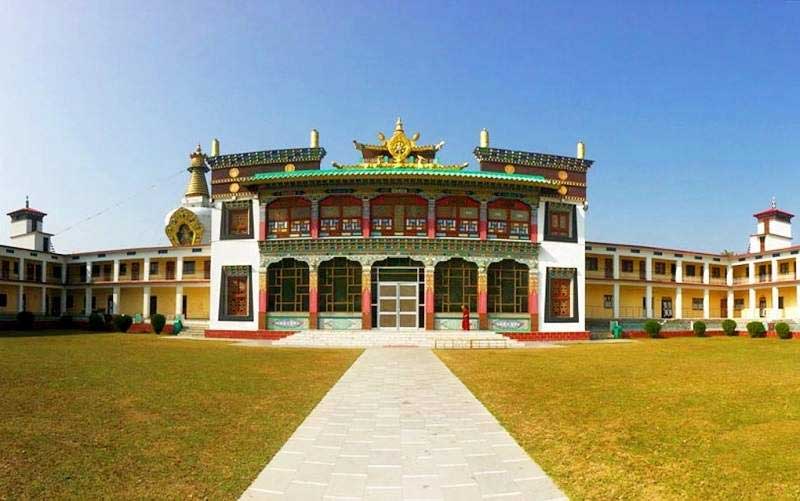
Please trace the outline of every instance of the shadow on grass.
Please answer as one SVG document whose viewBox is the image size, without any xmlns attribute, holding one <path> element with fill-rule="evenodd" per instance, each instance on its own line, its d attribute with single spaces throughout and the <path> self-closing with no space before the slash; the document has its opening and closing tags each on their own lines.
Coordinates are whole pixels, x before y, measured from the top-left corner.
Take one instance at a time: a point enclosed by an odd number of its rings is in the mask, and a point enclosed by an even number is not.
<svg viewBox="0 0 800 501">
<path fill-rule="evenodd" d="M 77 329 L 65 329 L 23 330 L 0 330 L 0 338 L 44 337 L 47 336 L 62 336 L 93 335 L 115 333 L 115 331 L 91 331 L 75 328 Z"/>
</svg>

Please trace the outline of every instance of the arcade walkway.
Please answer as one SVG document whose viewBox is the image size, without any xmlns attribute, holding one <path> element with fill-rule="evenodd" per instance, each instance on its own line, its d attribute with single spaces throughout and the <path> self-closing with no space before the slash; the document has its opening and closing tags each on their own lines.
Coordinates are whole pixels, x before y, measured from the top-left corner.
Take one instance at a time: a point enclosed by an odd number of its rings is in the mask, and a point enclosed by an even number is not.
<svg viewBox="0 0 800 501">
<path fill-rule="evenodd" d="M 485 408 L 430 350 L 411 348 L 372 348 L 366 350 L 311 413 L 243 495 L 242 499 L 429 499 L 455 500 L 500 499 L 565 499 L 564 495 Z"/>
</svg>

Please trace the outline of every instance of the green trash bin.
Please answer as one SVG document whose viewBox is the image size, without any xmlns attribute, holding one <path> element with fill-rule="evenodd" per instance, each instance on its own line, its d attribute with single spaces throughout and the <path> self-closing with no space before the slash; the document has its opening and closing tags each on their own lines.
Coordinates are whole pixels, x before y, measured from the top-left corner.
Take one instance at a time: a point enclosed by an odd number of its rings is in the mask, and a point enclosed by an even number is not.
<svg viewBox="0 0 800 501">
<path fill-rule="evenodd" d="M 622 326 L 617 322 L 613 322 L 612 329 L 612 335 L 614 339 L 620 339 L 622 338 L 623 330 Z"/>
<path fill-rule="evenodd" d="M 181 331 L 183 327 L 181 320 L 179 318 L 174 321 L 173 326 L 173 330 L 172 334 L 174 335 L 178 335 Z"/>
</svg>

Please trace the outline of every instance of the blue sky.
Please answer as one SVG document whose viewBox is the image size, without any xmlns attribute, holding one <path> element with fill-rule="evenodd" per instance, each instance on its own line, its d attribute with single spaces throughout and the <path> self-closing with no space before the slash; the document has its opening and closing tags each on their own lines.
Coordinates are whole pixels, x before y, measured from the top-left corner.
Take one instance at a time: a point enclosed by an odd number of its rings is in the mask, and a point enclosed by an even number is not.
<svg viewBox="0 0 800 501">
<path fill-rule="evenodd" d="M 357 159 L 351 140 L 373 141 L 378 130 L 388 132 L 398 115 L 427 142 L 447 141 L 441 159 L 477 165 L 471 154 L 483 126 L 491 130 L 492 146 L 573 155 L 577 139 L 586 141 L 588 157 L 597 161 L 590 174 L 589 239 L 710 250 L 743 250 L 755 223 L 751 216 L 776 196 L 780 208 L 800 214 L 798 149 L 800 145 L 800 2 L 657 2 L 653 1 L 575 2 L 303 2 L 42 2 L 7 0 L 0 4 L 0 47 L 5 62 L 0 87 L 0 208 L 4 213 L 22 205 L 28 193 L 34 206 L 48 212 L 47 229 L 58 233 L 54 244 L 62 251 L 90 250 L 164 243 L 163 216 L 178 203 L 185 187 L 187 156 L 199 140 L 206 150 L 213 136 L 221 140 L 223 153 L 307 145 L 309 128 L 318 128 L 327 154 L 325 165 Z M 73 224 L 108 207 L 114 207 L 88 223 Z M 8 241 L 8 224 L 1 224 L 0 241 Z"/>
</svg>

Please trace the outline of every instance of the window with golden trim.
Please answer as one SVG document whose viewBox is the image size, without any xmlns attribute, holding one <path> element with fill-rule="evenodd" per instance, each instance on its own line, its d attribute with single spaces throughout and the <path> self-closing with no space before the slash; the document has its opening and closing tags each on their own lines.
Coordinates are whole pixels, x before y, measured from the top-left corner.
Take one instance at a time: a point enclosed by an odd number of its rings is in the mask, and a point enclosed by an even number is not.
<svg viewBox="0 0 800 501">
<path fill-rule="evenodd" d="M 250 200 L 244 201 L 227 202 L 223 203 L 221 239 L 245 239 L 252 238 L 254 234 L 253 227 L 252 204 Z"/>
<path fill-rule="evenodd" d="M 488 203 L 487 209 L 487 235 L 489 239 L 507 239 L 526 240 L 530 238 L 530 232 L 531 210 L 528 205 L 518 200 L 502 199 L 498 199 Z"/>
<path fill-rule="evenodd" d="M 571 242 L 577 242 L 577 229 L 576 206 L 571 204 L 565 204 L 553 202 L 547 202 L 545 208 L 545 223 L 544 236 L 545 240 L 549 240 Z"/>
<path fill-rule="evenodd" d="M 253 303 L 251 289 L 252 287 L 251 266 L 223 266 L 221 272 L 221 287 L 219 317 L 220 321 L 248 321 L 253 319 Z"/>
<path fill-rule="evenodd" d="M 504 260 L 498 263 L 492 263 L 487 270 L 487 300 L 489 313 L 528 313 L 528 299 L 529 291 L 528 287 L 529 275 L 529 269 L 527 265 L 511 260 Z"/>
<path fill-rule="evenodd" d="M 434 273 L 434 300 L 436 312 L 451 313 L 461 312 L 462 305 L 466 305 L 473 313 L 477 308 L 477 278 L 478 272 L 476 264 L 468 262 L 460 258 L 454 258 L 442 263 L 437 264 Z"/>
<path fill-rule="evenodd" d="M 320 264 L 318 273 L 319 312 L 361 312 L 361 265 L 357 262 L 352 261 L 340 257 Z"/>
<path fill-rule="evenodd" d="M 309 312 L 309 268 L 306 263 L 288 258 L 272 264 L 268 267 L 267 274 L 268 288 L 267 286 L 268 312 Z"/>
<path fill-rule="evenodd" d="M 577 271 L 575 268 L 548 268 L 546 276 L 545 321 L 550 323 L 563 322 L 578 322 L 578 304 Z"/>
</svg>

